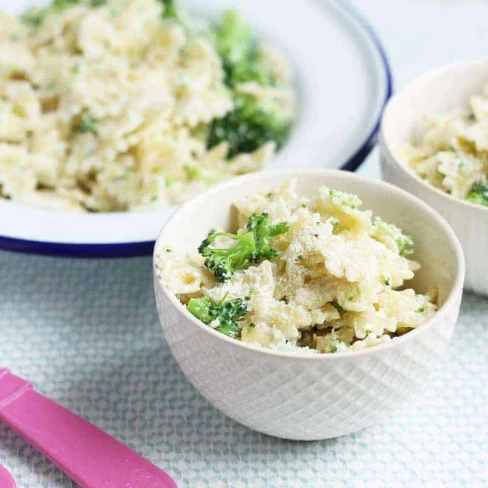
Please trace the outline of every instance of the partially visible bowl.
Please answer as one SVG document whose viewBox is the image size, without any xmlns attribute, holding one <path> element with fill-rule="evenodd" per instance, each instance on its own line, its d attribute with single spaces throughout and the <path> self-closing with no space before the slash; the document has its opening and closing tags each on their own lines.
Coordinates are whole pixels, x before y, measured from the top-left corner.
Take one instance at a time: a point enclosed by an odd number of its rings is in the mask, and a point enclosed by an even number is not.
<svg viewBox="0 0 488 488">
<path fill-rule="evenodd" d="M 468 107 L 469 98 L 473 95 L 481 93 L 484 85 L 488 82 L 488 59 L 479 61 L 464 62 L 448 65 L 423 75 L 416 79 L 393 97 L 387 106 L 382 122 L 380 136 L 382 176 L 385 180 L 402 188 L 422 199 L 443 216 L 452 227 L 460 241 L 466 257 L 466 289 L 488 296 L 488 263 L 486 256 L 488 245 L 488 208 L 453 197 L 429 184 L 407 167 L 397 154 L 398 148 L 412 141 L 425 115 L 434 115 L 455 109 Z"/>
<path fill-rule="evenodd" d="M 412 257 L 422 264 L 413 284 L 418 292 L 425 292 L 432 287 L 438 290 L 440 308 L 432 317 L 418 328 L 385 344 L 355 352 L 309 355 L 279 352 L 243 343 L 226 336 L 199 322 L 158 279 L 154 268 L 155 288 L 159 317 L 172 353 L 185 374 L 200 393 L 225 414 L 249 428 L 277 437 L 299 440 L 315 440 L 335 437 L 353 432 L 391 417 L 395 409 L 417 390 L 424 386 L 449 342 L 458 316 L 464 277 L 464 260 L 460 245 L 451 229 L 430 207 L 409 194 L 391 185 L 345 172 L 329 170 L 292 170 L 269 172 L 241 177 L 207 191 L 181 208 L 163 228 L 156 243 L 154 259 L 167 247 L 184 251 L 194 250 L 212 227 L 230 228 L 233 217 L 231 206 L 233 201 L 244 196 L 272 189 L 293 177 L 298 178 L 298 192 L 312 196 L 322 185 L 359 195 L 367 208 L 411 234 L 416 242 L 416 254 Z"/>
</svg>

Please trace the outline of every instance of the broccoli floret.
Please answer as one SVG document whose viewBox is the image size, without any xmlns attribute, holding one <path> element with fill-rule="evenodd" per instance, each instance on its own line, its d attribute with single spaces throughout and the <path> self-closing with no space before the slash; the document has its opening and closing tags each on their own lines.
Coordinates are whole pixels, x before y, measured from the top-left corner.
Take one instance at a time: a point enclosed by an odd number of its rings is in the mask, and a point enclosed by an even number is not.
<svg viewBox="0 0 488 488">
<path fill-rule="evenodd" d="M 240 153 L 247 153 L 252 152 L 268 142 L 274 141 L 278 149 L 282 147 L 290 133 L 291 124 L 272 110 L 264 110 L 252 95 L 239 95 L 234 102 L 234 109 L 221 118 L 212 121 L 207 142 L 207 147 L 211 148 L 223 142 L 227 142 L 229 146 L 227 158 L 231 158 Z"/>
<path fill-rule="evenodd" d="M 187 305 L 187 309 L 191 313 L 205 324 L 209 324 L 213 319 L 213 317 L 210 312 L 211 307 L 216 307 L 213 305 L 208 297 L 204 297 L 197 299 L 190 299 Z"/>
<path fill-rule="evenodd" d="M 189 181 L 193 181 L 201 179 L 202 173 L 200 168 L 194 165 L 184 165 L 183 168 L 186 177 Z"/>
<path fill-rule="evenodd" d="M 247 60 L 250 56 L 252 49 L 252 32 L 250 27 L 236 10 L 229 10 L 224 13 L 221 23 L 216 30 L 216 37 L 215 41 L 217 50 L 223 61 L 224 70 L 229 77 L 234 66 Z"/>
<path fill-rule="evenodd" d="M 164 7 L 163 14 L 163 18 L 177 20 L 179 17 L 179 13 L 176 0 L 158 0 Z"/>
<path fill-rule="evenodd" d="M 80 0 L 54 0 L 51 6 L 55 9 L 61 10 L 73 5 L 78 4 Z"/>
<path fill-rule="evenodd" d="M 216 41 L 219 54 L 231 63 L 236 63 L 246 58 L 250 53 L 252 46 L 252 32 L 250 27 L 237 10 L 226 10 L 223 16 L 221 23 L 217 29 L 217 37 Z"/>
<path fill-rule="evenodd" d="M 224 15 L 221 24 L 217 27 L 215 42 L 217 50 L 222 59 L 224 72 L 226 76 L 225 80 L 228 86 L 234 87 L 236 84 L 251 81 L 255 81 L 263 85 L 270 85 L 274 84 L 274 78 L 270 70 L 264 66 L 260 59 L 255 43 L 253 40 L 251 28 L 237 11 L 233 10 L 228 10 Z"/>
<path fill-rule="evenodd" d="M 400 234 L 396 240 L 396 241 L 399 251 L 400 256 L 406 257 L 407 256 L 413 254 L 414 250 L 414 244 L 413 240 L 410 236 L 402 234 Z"/>
<path fill-rule="evenodd" d="M 106 0 L 54 0 L 51 7 L 56 10 L 63 10 L 71 6 L 81 3 L 87 4 L 92 7 L 98 7 L 104 5 L 106 2 Z"/>
<path fill-rule="evenodd" d="M 254 237 L 252 232 L 240 235 L 223 232 L 218 232 L 211 230 L 207 238 L 203 240 L 198 250 L 201 255 L 206 258 L 204 264 L 207 269 L 213 272 L 220 282 L 223 282 L 230 278 L 235 271 L 244 267 L 250 260 L 254 254 L 256 249 Z M 209 246 L 219 237 L 228 237 L 237 241 L 231 248 L 214 248 Z"/>
<path fill-rule="evenodd" d="M 262 107 L 255 97 L 249 94 L 234 94 L 234 109 L 221 118 L 212 121 L 207 140 L 207 146 L 211 148 L 223 142 L 227 142 L 229 146 L 227 158 L 231 158 L 240 153 L 248 153 L 257 149 L 267 142 L 274 141 L 279 149 L 285 143 L 290 131 L 290 122 L 281 116 L 274 110 Z M 225 13 L 221 24 L 217 29 L 215 40 L 216 49 L 221 57 L 225 74 L 225 83 L 233 89 L 237 84 L 250 81 L 255 81 L 262 85 L 270 85 L 274 84 L 273 74 L 261 61 L 252 37 L 252 32 L 249 26 L 237 11 L 231 10 Z"/>
<path fill-rule="evenodd" d="M 469 202 L 485 206 L 488 206 L 488 181 L 484 178 L 474 183 L 468 193 L 466 198 Z"/>
<path fill-rule="evenodd" d="M 88 133 L 92 133 L 94 135 L 98 135 L 98 120 L 94 119 L 91 115 L 87 114 L 83 114 L 78 122 L 74 123 L 72 127 L 72 131 L 84 134 Z"/>
<path fill-rule="evenodd" d="M 253 54 L 250 58 L 239 62 L 233 65 L 231 69 L 226 69 L 224 63 L 224 68 L 226 72 L 227 79 L 230 86 L 234 86 L 240 83 L 250 82 L 253 81 L 264 86 L 271 86 L 275 84 L 275 80 L 273 75 L 261 62 L 257 54 Z"/>
<path fill-rule="evenodd" d="M 333 203 L 338 205 L 348 207 L 354 210 L 358 208 L 362 205 L 362 201 L 360 199 L 357 195 L 338 191 L 331 189 L 329 193 L 330 198 Z"/>
<path fill-rule="evenodd" d="M 47 9 L 35 8 L 30 8 L 25 12 L 21 15 L 20 20 L 25 24 L 35 29 L 39 27 L 42 23 L 47 12 Z"/>
<path fill-rule="evenodd" d="M 239 334 L 240 330 L 238 322 L 244 318 L 248 312 L 249 308 L 242 299 L 238 298 L 233 300 L 225 301 L 215 304 L 212 303 L 208 297 L 195 299 L 195 298 L 189 300 L 187 307 L 190 313 L 207 325 L 215 321 L 218 324 L 216 330 L 232 338 L 237 338 Z"/>
<path fill-rule="evenodd" d="M 386 244 L 388 239 L 392 239 L 395 243 L 398 249 L 399 254 L 404 257 L 411 255 L 414 251 L 414 243 L 412 238 L 408 235 L 403 234 L 402 230 L 393 224 L 388 223 L 384 221 L 379 217 L 376 217 L 373 222 L 373 232 L 372 237 Z"/>
<path fill-rule="evenodd" d="M 247 225 L 248 232 L 244 234 L 234 234 L 223 232 L 218 232 L 211 230 L 207 238 L 203 240 L 198 250 L 201 255 L 206 258 L 204 264 L 207 269 L 212 272 L 218 278 L 220 282 L 224 282 L 231 277 L 236 270 L 244 268 L 248 263 L 256 263 L 263 259 L 270 259 L 277 256 L 277 250 L 271 247 L 270 242 L 270 238 L 287 232 L 289 228 L 287 223 L 269 224 L 269 216 L 266 212 L 261 214 L 253 214 L 249 219 Z M 218 237 L 227 237 L 236 241 L 234 246 L 226 248 L 218 248 L 210 247 Z"/>
<path fill-rule="evenodd" d="M 279 252 L 270 245 L 270 238 L 287 232 L 289 228 L 287 223 L 270 224 L 269 220 L 269 216 L 266 212 L 259 214 L 252 214 L 247 223 L 247 230 L 253 233 L 255 242 L 256 249 L 251 259 L 252 262 L 258 262 L 262 259 L 270 259 L 276 257 Z"/>
</svg>

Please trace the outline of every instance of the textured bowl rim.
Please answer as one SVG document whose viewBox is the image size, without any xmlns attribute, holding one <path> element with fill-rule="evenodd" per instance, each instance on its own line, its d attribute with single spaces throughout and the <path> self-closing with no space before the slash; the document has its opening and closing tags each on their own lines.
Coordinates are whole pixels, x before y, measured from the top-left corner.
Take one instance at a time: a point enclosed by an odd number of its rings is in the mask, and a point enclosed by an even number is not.
<svg viewBox="0 0 488 488">
<path fill-rule="evenodd" d="M 389 115 L 392 107 L 396 101 L 407 95 L 407 93 L 420 88 L 424 83 L 445 73 L 457 70 L 462 70 L 468 67 L 479 65 L 488 65 L 488 59 L 479 59 L 466 61 L 450 63 L 431 70 L 418 76 L 390 98 L 386 106 L 382 119 L 379 136 L 381 146 L 387 153 L 391 161 L 402 170 L 404 176 L 447 202 L 454 202 L 474 211 L 478 210 L 484 213 L 488 212 L 488 207 L 478 205 L 451 195 L 432 185 L 423 179 L 412 170 L 396 156 L 396 153 L 391 146 L 390 142 L 385 135 L 389 126 Z M 423 113 L 419 118 L 424 115 Z"/>
<path fill-rule="evenodd" d="M 153 274 L 156 287 L 160 287 L 162 291 L 176 310 L 182 314 L 195 326 L 218 339 L 236 347 L 261 354 L 299 360 L 332 360 L 368 356 L 411 340 L 423 331 L 432 327 L 455 303 L 462 293 L 465 273 L 465 266 L 464 255 L 459 241 L 451 228 L 443 218 L 429 206 L 420 199 L 394 185 L 341 170 L 316 169 L 295 169 L 268 171 L 264 173 L 254 173 L 236 178 L 211 188 L 185 204 L 177 210 L 165 224 L 158 235 L 153 254 Z M 270 349 L 231 338 L 215 330 L 196 319 L 169 289 L 164 286 L 158 278 L 156 265 L 160 243 L 164 237 L 165 232 L 186 208 L 199 205 L 201 200 L 216 194 L 225 189 L 243 184 L 253 180 L 275 175 L 287 175 L 298 178 L 302 175 L 311 175 L 316 174 L 317 176 L 338 175 L 346 180 L 356 179 L 374 187 L 380 192 L 387 187 L 419 207 L 424 214 L 429 214 L 446 234 L 449 246 L 453 249 L 456 256 L 457 270 L 453 285 L 445 301 L 435 314 L 417 328 L 384 344 L 380 344 L 351 352 L 347 351 L 327 354 L 303 353 Z"/>
</svg>

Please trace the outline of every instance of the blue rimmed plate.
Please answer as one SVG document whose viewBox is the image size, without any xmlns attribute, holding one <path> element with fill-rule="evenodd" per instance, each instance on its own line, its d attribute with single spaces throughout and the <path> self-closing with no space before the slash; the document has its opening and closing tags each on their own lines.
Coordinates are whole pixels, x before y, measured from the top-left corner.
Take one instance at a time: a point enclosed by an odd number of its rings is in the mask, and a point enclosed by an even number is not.
<svg viewBox="0 0 488 488">
<path fill-rule="evenodd" d="M 297 73 L 297 87 L 299 95 L 299 111 L 297 123 L 289 141 L 274 161 L 272 168 L 311 167 L 324 167 L 354 170 L 360 165 L 374 145 L 383 108 L 392 91 L 390 68 L 383 49 L 372 28 L 346 4 L 333 0 L 240 0 L 187 0 L 190 7 L 211 18 L 219 15 L 225 8 L 237 7 L 255 28 L 260 36 L 271 39 L 289 53 Z M 88 257 L 118 257 L 150 254 L 158 231 L 175 208 L 170 208 L 157 212 L 94 214 L 76 214 L 55 212 L 24 206 L 8 201 L 0 201 L 0 248 L 22 252 L 61 256 Z M 12 13 L 19 13 L 34 2 L 26 1 L 0 0 L 0 9 Z"/>
</svg>

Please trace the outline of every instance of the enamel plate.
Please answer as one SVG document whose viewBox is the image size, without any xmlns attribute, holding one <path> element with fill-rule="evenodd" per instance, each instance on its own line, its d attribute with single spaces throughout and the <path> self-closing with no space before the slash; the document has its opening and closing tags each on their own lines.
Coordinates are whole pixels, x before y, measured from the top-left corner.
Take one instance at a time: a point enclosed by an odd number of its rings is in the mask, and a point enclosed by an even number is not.
<svg viewBox="0 0 488 488">
<path fill-rule="evenodd" d="M 392 91 L 390 70 L 384 51 L 377 37 L 365 21 L 347 5 L 336 0 L 240 0 L 181 0 L 191 8 L 210 18 L 217 18 L 224 8 L 237 7 L 253 26 L 258 36 L 271 40 L 287 52 L 295 66 L 299 104 L 298 118 L 291 138 L 272 164 L 272 168 L 323 167 L 354 170 L 360 165 L 374 145 L 383 108 Z M 175 208 L 169 208 L 155 212 L 134 213 L 78 214 L 54 212 L 20 205 L 9 201 L 0 201 L 0 248 L 16 251 L 49 255 L 83 257 L 110 257 L 144 255 L 151 253 L 157 233 Z M 0 10 L 16 14 L 34 2 L 18 0 L 0 0 Z"/>
</svg>

